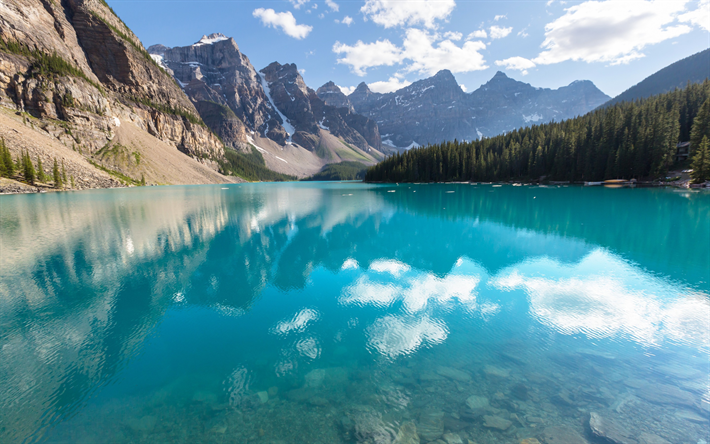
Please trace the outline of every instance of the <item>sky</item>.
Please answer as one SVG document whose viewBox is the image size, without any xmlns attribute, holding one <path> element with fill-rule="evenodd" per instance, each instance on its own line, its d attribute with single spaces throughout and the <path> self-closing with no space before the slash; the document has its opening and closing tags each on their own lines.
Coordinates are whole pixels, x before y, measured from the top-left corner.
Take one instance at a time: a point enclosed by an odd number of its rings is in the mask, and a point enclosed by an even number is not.
<svg viewBox="0 0 710 444">
<path fill-rule="evenodd" d="M 190 45 L 206 34 L 218 32 L 233 38 L 258 71 L 273 62 L 296 64 L 308 85 L 315 89 L 332 80 L 347 93 L 363 81 L 377 92 L 389 92 L 435 74 L 442 69 L 449 69 L 465 91 L 471 92 L 492 78 L 497 71 L 537 87 L 558 88 L 577 80 L 591 80 L 604 92 L 613 97 L 669 64 L 710 47 L 710 0 L 505 1 L 483 0 L 284 0 L 262 1 L 222 0 L 106 0 L 147 47 L 159 43 L 172 47 Z"/>
</svg>

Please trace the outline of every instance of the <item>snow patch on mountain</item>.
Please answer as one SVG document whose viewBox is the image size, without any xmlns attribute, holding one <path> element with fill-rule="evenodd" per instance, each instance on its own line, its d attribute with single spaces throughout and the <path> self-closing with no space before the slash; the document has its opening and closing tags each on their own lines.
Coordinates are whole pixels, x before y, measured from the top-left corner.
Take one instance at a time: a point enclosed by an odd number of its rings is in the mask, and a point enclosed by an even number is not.
<svg viewBox="0 0 710 444">
<path fill-rule="evenodd" d="M 212 44 L 216 43 L 220 41 L 228 40 L 229 38 L 220 33 L 216 33 L 208 36 L 204 35 L 199 41 L 192 45 L 193 46 L 197 47 L 205 45 Z"/>
<path fill-rule="evenodd" d="M 266 95 L 268 100 L 272 107 L 278 114 L 281 118 L 283 122 L 282 124 L 284 128 L 289 135 L 289 141 L 291 141 L 291 137 L 295 134 L 296 130 L 286 117 L 276 106 L 271 95 L 271 91 L 267 81 L 263 73 L 257 73 L 259 76 L 261 81 L 262 87 Z"/>
</svg>

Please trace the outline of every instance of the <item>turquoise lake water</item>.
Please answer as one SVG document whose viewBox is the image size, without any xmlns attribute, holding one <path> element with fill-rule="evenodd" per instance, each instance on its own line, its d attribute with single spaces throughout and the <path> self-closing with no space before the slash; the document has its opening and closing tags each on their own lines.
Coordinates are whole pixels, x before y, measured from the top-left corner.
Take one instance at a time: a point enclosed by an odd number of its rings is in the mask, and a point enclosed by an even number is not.
<svg viewBox="0 0 710 444">
<path fill-rule="evenodd" d="M 580 444 L 604 441 L 631 444 L 710 443 L 710 194 L 685 190 L 473 185 L 385 185 L 300 183 L 147 188 L 0 197 L 0 442 L 123 443 L 448 443 Z"/>
</svg>

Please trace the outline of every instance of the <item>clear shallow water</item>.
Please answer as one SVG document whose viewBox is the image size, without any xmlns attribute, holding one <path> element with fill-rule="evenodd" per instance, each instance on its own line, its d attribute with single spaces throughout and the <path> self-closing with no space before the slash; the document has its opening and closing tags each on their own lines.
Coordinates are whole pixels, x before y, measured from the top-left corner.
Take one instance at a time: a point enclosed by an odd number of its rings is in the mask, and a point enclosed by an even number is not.
<svg viewBox="0 0 710 444">
<path fill-rule="evenodd" d="M 250 185 L 154 188 L 0 197 L 0 442 L 428 443 L 518 443 L 531 437 L 547 444 L 595 442 L 588 422 L 615 442 L 644 444 L 709 442 L 710 357 L 710 194 L 659 189 L 550 188 L 478 185 L 254 184 Z"/>
</svg>

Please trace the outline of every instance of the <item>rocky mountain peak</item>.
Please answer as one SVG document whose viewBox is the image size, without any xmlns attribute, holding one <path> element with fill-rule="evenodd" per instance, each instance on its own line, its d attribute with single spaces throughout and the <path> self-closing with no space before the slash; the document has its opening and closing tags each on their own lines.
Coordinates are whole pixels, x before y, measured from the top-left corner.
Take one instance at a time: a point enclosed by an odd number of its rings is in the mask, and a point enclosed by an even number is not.
<svg viewBox="0 0 710 444">
<path fill-rule="evenodd" d="M 348 108 L 351 112 L 355 112 L 352 104 L 348 98 L 334 82 L 330 81 L 317 89 L 316 95 L 328 105 L 338 108 Z"/>
<path fill-rule="evenodd" d="M 369 87 L 365 82 L 361 82 L 356 88 L 352 94 L 357 94 L 355 93 L 362 94 L 371 94 L 372 92 L 369 88 Z"/>
<path fill-rule="evenodd" d="M 161 44 L 157 44 L 155 45 L 151 45 L 151 46 L 147 48 L 147 50 L 149 54 L 160 55 L 164 55 L 167 50 L 171 49 L 171 48 Z"/>
<path fill-rule="evenodd" d="M 212 44 L 223 41 L 231 39 L 220 33 L 213 33 L 209 35 L 203 35 L 201 39 L 192 46 L 199 46 Z"/>
</svg>

